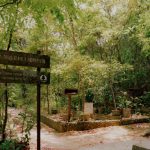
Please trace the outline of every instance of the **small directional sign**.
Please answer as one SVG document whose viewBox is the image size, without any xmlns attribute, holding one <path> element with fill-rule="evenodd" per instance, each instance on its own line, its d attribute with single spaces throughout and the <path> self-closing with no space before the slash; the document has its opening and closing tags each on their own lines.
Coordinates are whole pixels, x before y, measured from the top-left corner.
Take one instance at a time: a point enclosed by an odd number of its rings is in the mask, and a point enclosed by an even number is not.
<svg viewBox="0 0 150 150">
<path fill-rule="evenodd" d="M 47 76 L 45 75 L 41 75 L 40 78 L 41 82 L 47 82 Z"/>
<path fill-rule="evenodd" d="M 50 73 L 41 72 L 40 77 L 40 79 L 41 83 L 46 84 L 50 84 Z"/>
<path fill-rule="evenodd" d="M 64 95 L 74 95 L 78 94 L 78 89 L 65 89 L 64 93 L 66 94 Z"/>
</svg>

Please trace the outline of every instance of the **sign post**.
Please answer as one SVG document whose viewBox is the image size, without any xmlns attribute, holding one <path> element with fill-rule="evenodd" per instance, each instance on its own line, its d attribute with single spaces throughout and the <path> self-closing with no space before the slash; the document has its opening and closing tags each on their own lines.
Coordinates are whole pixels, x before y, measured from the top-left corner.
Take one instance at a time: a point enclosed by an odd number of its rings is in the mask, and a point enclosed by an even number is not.
<svg viewBox="0 0 150 150">
<path fill-rule="evenodd" d="M 71 115 L 71 97 L 72 95 L 76 95 L 78 92 L 78 90 L 76 89 L 65 89 L 65 93 L 64 91 L 65 95 L 68 95 L 68 123 L 70 121 Z"/>
<path fill-rule="evenodd" d="M 72 95 L 68 94 L 68 123 L 70 121 L 71 115 L 71 96 Z"/>
<path fill-rule="evenodd" d="M 40 133 L 41 127 L 40 122 L 41 110 L 41 84 L 49 84 L 50 82 L 50 74 L 41 72 L 41 68 L 49 68 L 50 66 L 50 57 L 46 55 L 40 55 L 40 51 L 37 52 L 37 54 L 26 53 L 20 52 L 8 51 L 0 50 L 0 64 L 8 65 L 19 66 L 35 67 L 37 68 L 37 72 L 32 71 L 31 75 L 28 71 L 27 73 L 24 71 L 20 70 L 4 69 L 0 69 L 0 83 L 19 83 L 36 84 L 37 86 L 37 150 L 41 150 L 41 138 Z"/>
<path fill-rule="evenodd" d="M 41 117 L 41 109 L 40 111 L 41 105 L 41 85 L 40 80 L 38 80 L 37 85 L 37 150 L 40 150 L 41 148 L 41 143 L 40 138 L 41 140 L 40 136 L 41 137 L 40 133 L 41 127 L 40 123 Z M 39 78 L 40 74 L 40 69 L 41 71 L 40 67 L 37 67 L 37 75 Z M 40 55 L 40 51 L 39 51 L 36 53 Z"/>
</svg>

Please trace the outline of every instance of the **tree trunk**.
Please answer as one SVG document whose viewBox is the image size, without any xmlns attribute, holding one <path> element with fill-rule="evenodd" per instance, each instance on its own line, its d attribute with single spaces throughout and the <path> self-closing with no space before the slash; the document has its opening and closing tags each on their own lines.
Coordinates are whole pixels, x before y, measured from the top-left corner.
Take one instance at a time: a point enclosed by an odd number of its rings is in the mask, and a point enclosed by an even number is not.
<svg viewBox="0 0 150 150">
<path fill-rule="evenodd" d="M 84 113 L 84 109 L 85 99 L 85 93 L 83 88 L 82 102 L 82 110 Z"/>
<path fill-rule="evenodd" d="M 114 105 L 115 111 L 117 109 L 116 104 L 115 96 L 113 86 L 111 79 L 110 82 L 110 88 L 112 95 L 112 97 Z"/>
<path fill-rule="evenodd" d="M 49 94 L 48 85 L 47 86 L 47 111 L 49 115 L 50 113 L 50 108 L 49 97 L 48 98 Z"/>
<path fill-rule="evenodd" d="M 9 84 L 5 83 L 5 111 L 3 124 L 2 129 L 2 141 L 4 141 L 6 137 L 6 133 L 4 132 L 6 132 L 6 128 L 8 117 L 8 85 Z M 7 51 L 9 51 L 12 40 L 12 37 L 13 29 L 11 29 L 10 34 L 8 45 L 7 47 Z M 8 69 L 7 65 L 6 68 L 7 69 Z"/>
<path fill-rule="evenodd" d="M 75 49 L 77 49 L 77 43 L 75 35 L 75 31 L 74 27 L 73 20 L 71 17 L 71 15 L 69 19 L 70 21 L 70 25 L 72 32 L 72 38 L 73 44 Z"/>
<path fill-rule="evenodd" d="M 5 111 L 3 124 L 2 129 L 2 141 L 5 140 L 6 136 L 6 128 L 8 117 L 8 89 L 7 91 L 8 86 L 6 82 L 5 84 L 5 89 L 6 87 L 5 92 Z"/>
<path fill-rule="evenodd" d="M 9 84 L 5 83 L 5 109 L 4 113 L 5 111 L 4 118 L 4 119 L 2 127 L 2 141 L 4 141 L 6 137 L 6 129 L 8 117 L 8 98 L 9 100 L 8 95 L 8 85 Z M 11 46 L 12 41 L 13 33 L 17 18 L 18 11 L 18 4 L 20 3 L 17 3 L 16 16 L 15 15 L 16 18 L 15 18 L 13 26 L 11 28 L 9 38 L 7 48 L 7 50 L 8 52 Z M 7 69 L 8 69 L 7 65 L 6 68 Z"/>
</svg>

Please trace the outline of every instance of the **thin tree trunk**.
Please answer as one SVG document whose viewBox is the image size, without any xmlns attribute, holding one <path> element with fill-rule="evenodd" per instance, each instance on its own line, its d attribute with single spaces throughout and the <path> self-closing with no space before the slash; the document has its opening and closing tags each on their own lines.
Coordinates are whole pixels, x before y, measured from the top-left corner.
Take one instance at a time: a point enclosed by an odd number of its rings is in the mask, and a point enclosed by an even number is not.
<svg viewBox="0 0 150 150">
<path fill-rule="evenodd" d="M 84 113 L 85 105 L 85 93 L 83 88 L 82 102 L 82 110 Z"/>
<path fill-rule="evenodd" d="M 47 84 L 47 113 L 50 114 L 50 107 L 49 94 L 49 86 Z M 47 31 L 45 35 L 46 42 L 45 47 L 45 51 L 48 52 L 48 28 Z M 46 18 L 46 22 L 48 22 L 48 15 Z"/>
<path fill-rule="evenodd" d="M 85 97 L 85 91 L 82 81 L 80 71 L 78 75 L 78 81 L 79 79 L 78 84 L 80 91 L 80 93 L 82 93 L 81 97 L 82 105 L 82 110 L 84 113 L 84 109 Z"/>
<path fill-rule="evenodd" d="M 4 119 L 2 127 L 2 140 L 3 142 L 6 138 L 6 129 L 8 117 L 8 100 L 9 102 L 8 93 L 8 85 L 9 84 L 5 83 L 5 105 L 4 103 L 5 107 L 4 105 L 5 108 L 4 113 L 5 111 L 4 118 Z M 14 23 L 10 31 L 9 39 L 7 47 L 7 50 L 8 52 L 11 46 L 13 34 L 13 31 L 16 23 L 18 10 L 18 4 L 20 3 L 17 3 L 16 16 Z M 6 66 L 6 69 L 8 69 L 8 66 Z"/>
<path fill-rule="evenodd" d="M 69 19 L 70 19 L 70 24 L 72 32 L 72 38 L 73 44 L 76 50 L 77 47 L 77 43 L 76 39 L 74 26 L 73 22 L 73 18 L 72 20 L 71 15 Z"/>
<path fill-rule="evenodd" d="M 5 132 L 8 118 L 8 85 L 9 84 L 5 83 L 5 112 L 3 125 L 2 130 L 2 140 L 5 140 L 6 136 L 6 133 Z M 8 42 L 7 51 L 9 51 L 11 45 L 12 39 L 13 28 L 12 30 L 11 28 L 9 40 Z M 8 68 L 6 65 L 6 70 Z"/>
<path fill-rule="evenodd" d="M 120 55 L 119 42 L 118 42 L 116 49 L 117 50 L 117 58 L 119 62 L 122 63 L 121 54 Z M 118 40 L 119 41 L 119 40 Z"/>
<path fill-rule="evenodd" d="M 80 90 L 80 74 L 78 72 L 78 99 L 80 100 L 79 90 Z M 81 107 L 81 101 L 80 101 L 79 102 L 79 111 Z"/>
<path fill-rule="evenodd" d="M 48 98 L 49 94 L 48 85 L 47 86 L 47 111 L 49 115 L 50 113 L 50 108 L 49 97 Z"/>
<path fill-rule="evenodd" d="M 114 105 L 115 111 L 117 109 L 116 104 L 115 96 L 113 87 L 112 82 L 110 79 L 110 88 L 112 95 Z"/>
<path fill-rule="evenodd" d="M 5 89 L 6 87 L 5 92 L 5 111 L 3 124 L 2 129 L 2 141 L 5 140 L 6 136 L 6 132 L 5 134 L 6 128 L 8 117 L 8 92 L 7 87 L 8 87 L 6 82 L 5 84 Z"/>
</svg>

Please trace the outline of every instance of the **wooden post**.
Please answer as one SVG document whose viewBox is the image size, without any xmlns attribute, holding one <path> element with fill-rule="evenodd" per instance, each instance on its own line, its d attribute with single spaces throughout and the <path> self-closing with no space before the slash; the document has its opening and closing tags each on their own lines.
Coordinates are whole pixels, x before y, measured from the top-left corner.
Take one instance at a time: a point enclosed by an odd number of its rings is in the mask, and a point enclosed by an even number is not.
<svg viewBox="0 0 150 150">
<path fill-rule="evenodd" d="M 40 133 L 41 127 L 40 123 L 41 109 L 40 111 L 41 107 L 41 101 L 40 103 L 41 99 L 41 85 L 40 80 L 38 77 L 37 86 L 37 150 L 41 150 L 41 146 Z M 37 75 L 39 78 L 40 74 L 40 70 L 41 70 L 39 66 L 37 69 Z M 40 54 L 40 51 L 38 51 L 37 54 Z"/>
<path fill-rule="evenodd" d="M 50 114 L 50 108 L 49 97 L 48 98 L 49 94 L 48 85 L 47 86 L 47 101 L 48 109 L 47 107 L 48 111 L 47 109 L 48 114 Z"/>
<path fill-rule="evenodd" d="M 68 122 L 70 122 L 71 114 L 71 96 L 72 95 L 68 94 Z"/>
<path fill-rule="evenodd" d="M 77 89 L 65 89 L 64 93 L 66 93 L 64 94 L 68 96 L 68 123 L 70 121 L 71 115 L 71 95 L 75 95 L 79 92 L 78 91 Z"/>
</svg>

